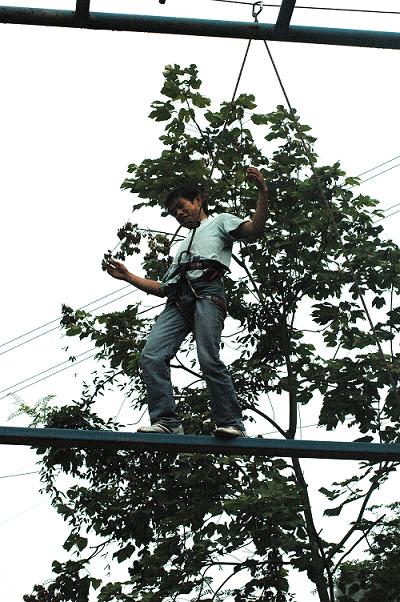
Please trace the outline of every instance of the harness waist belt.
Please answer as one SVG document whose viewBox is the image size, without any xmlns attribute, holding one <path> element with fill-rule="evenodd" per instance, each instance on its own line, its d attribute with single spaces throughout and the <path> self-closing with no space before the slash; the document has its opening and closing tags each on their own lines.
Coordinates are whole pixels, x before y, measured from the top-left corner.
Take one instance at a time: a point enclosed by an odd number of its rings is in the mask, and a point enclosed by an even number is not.
<svg viewBox="0 0 400 602">
<path fill-rule="evenodd" d="M 169 277 L 171 278 L 175 277 L 179 272 L 182 276 L 186 276 L 187 272 L 193 270 L 209 270 L 210 274 L 210 278 L 205 279 L 213 280 L 214 278 L 222 276 L 228 269 L 217 261 L 209 259 L 211 260 L 197 260 L 181 263 L 179 263 Z"/>
<path fill-rule="evenodd" d="M 208 269 L 210 268 L 220 273 L 220 275 L 223 275 L 227 268 L 223 266 L 218 262 L 214 260 L 196 260 L 187 262 L 180 263 L 178 267 L 181 272 L 185 272 L 193 270 L 197 270 Z"/>
</svg>

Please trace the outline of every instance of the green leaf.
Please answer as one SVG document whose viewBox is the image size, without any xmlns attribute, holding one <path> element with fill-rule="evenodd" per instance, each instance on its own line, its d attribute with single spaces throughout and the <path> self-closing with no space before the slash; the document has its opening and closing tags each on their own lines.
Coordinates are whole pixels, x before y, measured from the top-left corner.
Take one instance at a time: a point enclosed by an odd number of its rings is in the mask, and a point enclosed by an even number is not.
<svg viewBox="0 0 400 602">
<path fill-rule="evenodd" d="M 71 325 L 66 331 L 66 335 L 69 336 L 74 336 L 79 335 L 82 331 L 82 329 L 80 325 L 76 324 L 77 325 Z"/>
<path fill-rule="evenodd" d="M 92 587 L 97 590 L 101 585 L 103 580 L 91 577 L 90 580 Z"/>
<path fill-rule="evenodd" d="M 343 509 L 344 504 L 342 504 L 338 506 L 337 507 L 324 510 L 324 515 L 327 516 L 337 516 L 341 513 L 342 507 Z"/>
</svg>

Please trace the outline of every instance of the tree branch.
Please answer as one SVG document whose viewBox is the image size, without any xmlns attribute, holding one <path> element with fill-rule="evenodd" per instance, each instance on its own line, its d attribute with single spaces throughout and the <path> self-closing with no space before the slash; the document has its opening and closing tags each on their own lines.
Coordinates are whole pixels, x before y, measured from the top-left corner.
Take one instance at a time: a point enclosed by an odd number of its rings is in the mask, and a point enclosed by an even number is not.
<svg viewBox="0 0 400 602">
<path fill-rule="evenodd" d="M 299 460 L 296 458 L 292 458 L 293 466 L 301 495 L 303 499 L 306 528 L 309 537 L 313 564 L 313 569 L 315 576 L 314 582 L 316 586 L 321 602 L 334 602 L 334 586 L 331 572 L 328 560 L 325 553 L 321 540 L 317 531 L 315 525 L 307 489 L 307 484 L 304 478 Z M 323 565 L 327 576 L 329 588 L 329 593 L 328 595 L 327 585 L 321 565 Z"/>
<path fill-rule="evenodd" d="M 257 408 L 254 407 L 249 404 L 243 404 L 243 407 L 252 411 L 262 417 L 270 423 L 283 437 L 287 438 L 287 433 L 271 418 L 266 414 Z"/>
<path fill-rule="evenodd" d="M 328 558 L 332 559 L 335 554 L 341 549 L 346 542 L 357 529 L 358 531 L 359 524 L 361 520 L 366 509 L 366 507 L 374 491 L 380 486 L 380 482 L 376 479 L 371 485 L 365 496 L 364 500 L 362 504 L 357 517 L 355 521 L 352 526 L 342 539 L 328 554 Z"/>
<path fill-rule="evenodd" d="M 177 355 L 176 354 L 175 358 L 178 362 L 180 364 L 179 366 L 171 364 L 169 365 L 172 367 L 178 369 L 182 369 L 186 371 L 196 377 L 202 380 L 202 376 L 184 365 L 181 361 Z"/>
<path fill-rule="evenodd" d="M 343 561 L 357 546 L 364 538 L 366 539 L 369 532 L 380 522 L 385 518 L 386 514 L 384 514 L 378 519 L 373 523 L 371 524 L 367 530 L 363 532 L 361 536 L 343 555 L 339 560 L 335 566 L 332 571 L 333 575 L 339 567 L 340 565 Z"/>
<path fill-rule="evenodd" d="M 244 568 L 240 568 L 229 575 L 222 583 L 215 592 L 211 601 L 212 602 L 215 600 L 217 595 L 225 585 L 232 577 L 236 575 L 247 567 L 242 567 Z"/>
</svg>

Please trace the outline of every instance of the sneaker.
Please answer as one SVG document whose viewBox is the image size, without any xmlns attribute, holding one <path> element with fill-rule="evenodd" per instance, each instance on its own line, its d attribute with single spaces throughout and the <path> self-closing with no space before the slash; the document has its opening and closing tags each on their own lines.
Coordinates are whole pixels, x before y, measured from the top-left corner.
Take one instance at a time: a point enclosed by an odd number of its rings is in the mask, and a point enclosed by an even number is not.
<svg viewBox="0 0 400 602">
<path fill-rule="evenodd" d="M 225 438 L 229 438 L 246 437 L 247 435 L 245 430 L 235 426 L 220 426 L 215 429 L 214 434 L 216 437 Z"/>
<path fill-rule="evenodd" d="M 184 434 L 183 427 L 180 425 L 176 427 L 169 427 L 161 423 L 155 423 L 151 425 L 139 427 L 136 432 L 151 433 L 176 434 L 182 435 Z"/>
</svg>

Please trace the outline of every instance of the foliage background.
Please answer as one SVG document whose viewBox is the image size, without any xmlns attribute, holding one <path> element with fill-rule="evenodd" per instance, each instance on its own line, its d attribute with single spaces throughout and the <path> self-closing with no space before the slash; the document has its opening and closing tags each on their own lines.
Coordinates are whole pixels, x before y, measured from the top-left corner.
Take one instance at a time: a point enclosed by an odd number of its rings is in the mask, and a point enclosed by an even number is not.
<svg viewBox="0 0 400 602">
<path fill-rule="evenodd" d="M 369 440 L 396 441 L 398 429 L 397 375 L 398 367 L 395 340 L 400 314 L 393 302 L 399 287 L 397 245 L 379 238 L 382 228 L 372 222 L 381 216 L 373 199 L 351 192 L 357 181 L 344 175 L 339 163 L 310 170 L 302 141 L 313 144 L 309 129 L 282 107 L 267 115 L 257 114 L 254 96 L 241 93 L 232 109 L 228 102 L 211 111 L 210 101 L 199 92 L 200 84 L 194 64 L 183 69 L 176 65 L 166 67 L 162 101 L 154 101 L 150 117 L 167 125 L 161 139 L 166 147 L 161 156 L 129 167 L 130 176 L 123 184 L 147 202 L 134 204 L 135 212 L 145 205 L 158 206 L 163 192 L 176 183 L 176 173 L 206 185 L 214 211 L 228 210 L 245 217 L 255 208 L 256 194 L 245 186 L 244 167 L 250 163 L 263 169 L 271 190 L 271 218 L 263 240 L 241 246 L 237 259 L 242 271 L 238 279 L 227 281 L 231 317 L 241 326 L 231 341 L 234 350 L 231 368 L 238 393 L 250 420 L 272 424 L 284 437 L 296 437 L 298 405 L 321 401 L 319 423 L 330 431 L 345 420 Z M 326 509 L 326 516 L 338 517 L 345 505 L 354 504 L 356 521 L 338 542 L 328 542 L 318 535 L 300 464 L 294 460 L 291 465 L 281 460 L 253 461 L 207 457 L 137 457 L 119 452 L 112 456 L 99 452 L 43 451 L 43 479 L 56 507 L 72 528 L 64 548 L 77 551 L 77 560 L 53 564 L 58 579 L 49 588 L 54 599 L 84 600 L 90 587 L 99 588 L 98 600 L 291 600 L 286 572 L 289 564 L 307 573 L 322 600 L 334 599 L 335 564 L 362 533 L 362 540 L 382 528 L 390 509 L 376 519 L 377 508 L 365 513 L 370 497 L 395 468 L 394 464 L 366 465 L 352 478 L 321 491 L 334 506 Z M 125 311 L 96 317 L 64 307 L 63 324 L 67 335 L 91 339 L 99 349 L 100 368 L 78 402 L 49 412 L 47 425 L 74 428 L 120 428 L 113 420 L 99 418 L 94 408 L 95 400 L 110 387 L 129 387 L 131 406 L 141 411 L 145 397 L 138 370 L 138 356 L 149 325 L 134 305 Z M 121 258 L 137 252 L 144 238 L 148 244 L 143 266 L 149 277 L 159 277 L 165 269 L 167 244 L 163 235 L 143 235 L 132 223 L 119 230 Z M 198 381 L 177 392 L 185 426 L 191 432 L 210 432 L 211 426 L 204 388 Z M 83 574 L 89 561 L 107 549 L 107 544 L 117 545 L 114 557 L 129 564 L 127 581 L 107 584 Z M 356 296 L 361 289 L 375 309 L 376 335 L 369 333 Z M 286 419 L 279 425 L 266 409 L 267 396 L 278 396 L 286 409 Z M 61 493 L 56 476 L 60 470 L 84 482 Z M 217 565 L 233 570 L 222 580 L 207 571 Z M 360 593 L 349 572 L 342 572 L 340 587 L 345 590 L 348 584 Z M 87 536 L 92 531 L 99 540 L 98 546 L 86 556 Z M 189 340 L 183 369 L 196 370 Z M 263 155 L 255 141 L 264 135 L 270 144 L 268 157 Z M 218 147 L 218 174 L 209 182 L 209 170 Z M 375 349 L 376 339 L 385 347 L 385 359 Z M 247 584 L 233 585 L 238 571 Z M 29 600 L 40 600 L 40 586 Z M 234 562 L 227 561 L 227 554 L 239 553 Z M 327 203 L 321 197 L 321 184 Z"/>
</svg>

